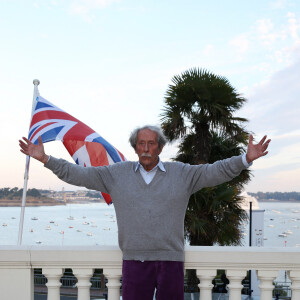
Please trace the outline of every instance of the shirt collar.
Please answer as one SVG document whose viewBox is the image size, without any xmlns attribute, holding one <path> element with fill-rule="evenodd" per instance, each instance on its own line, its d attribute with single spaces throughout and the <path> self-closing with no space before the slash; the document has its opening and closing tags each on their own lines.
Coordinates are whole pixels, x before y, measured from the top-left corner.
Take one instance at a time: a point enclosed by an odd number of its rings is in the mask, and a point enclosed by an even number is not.
<svg viewBox="0 0 300 300">
<path fill-rule="evenodd" d="M 166 172 L 166 170 L 163 164 L 160 159 L 159 157 L 159 161 L 158 163 L 152 170 L 156 168 L 159 168 L 161 171 Z M 143 168 L 144 167 L 140 164 L 139 160 L 136 164 L 134 171 L 136 172 L 139 168 Z"/>
</svg>

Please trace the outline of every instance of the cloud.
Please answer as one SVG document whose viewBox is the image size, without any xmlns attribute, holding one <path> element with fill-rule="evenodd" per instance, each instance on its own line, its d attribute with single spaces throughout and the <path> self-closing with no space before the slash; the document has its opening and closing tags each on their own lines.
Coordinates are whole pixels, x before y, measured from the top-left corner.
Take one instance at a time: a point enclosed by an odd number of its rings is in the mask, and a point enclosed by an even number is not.
<svg viewBox="0 0 300 300">
<path fill-rule="evenodd" d="M 286 39 L 286 29 L 283 28 L 279 29 L 274 25 L 270 18 L 266 19 L 263 19 L 257 20 L 255 26 L 256 34 L 258 39 L 263 45 L 271 47 L 277 40 L 282 40 Z"/>
<path fill-rule="evenodd" d="M 277 167 L 282 167 L 286 165 L 293 165 L 300 164 L 300 143 L 295 143 L 282 148 L 281 148 L 277 154 L 268 156 L 262 159 L 257 160 L 253 168 L 255 170 L 272 168 Z"/>
<path fill-rule="evenodd" d="M 272 137 L 272 140 L 280 140 L 290 138 L 295 138 L 300 137 L 300 130 L 295 130 L 293 131 L 287 132 L 283 134 L 277 135 L 276 137 L 276 135 Z"/>
<path fill-rule="evenodd" d="M 266 130 L 275 131 L 277 135 L 291 132 L 300 127 L 300 108 L 299 101 L 300 87 L 299 83 L 300 73 L 300 60 L 290 66 L 274 74 L 270 79 L 259 86 L 256 86 L 246 97 L 248 101 L 244 108 L 247 116 L 249 115 L 254 127 L 254 131 L 261 131 L 258 129 L 262 127 Z"/>
<path fill-rule="evenodd" d="M 204 55 L 208 56 L 212 55 L 212 53 L 215 49 L 213 45 L 211 44 L 207 44 L 204 49 L 203 52 Z"/>
<path fill-rule="evenodd" d="M 270 3 L 271 8 L 274 9 L 281 9 L 285 8 L 287 4 L 287 0 L 276 0 L 278 1 L 274 1 Z"/>
<path fill-rule="evenodd" d="M 269 181 L 273 187 L 273 190 L 292 191 L 299 191 L 300 168 L 295 168 L 295 169 L 280 171 L 274 173 L 270 176 Z"/>
<path fill-rule="evenodd" d="M 231 49 L 230 51 L 233 53 L 236 53 L 235 59 L 238 61 L 242 61 L 244 57 L 248 51 L 250 46 L 250 39 L 249 39 L 247 34 L 245 33 L 246 34 L 241 34 L 237 36 L 230 40 L 228 44 Z"/>
<path fill-rule="evenodd" d="M 288 31 L 294 43 L 299 44 L 300 42 L 299 34 L 300 24 L 300 19 L 297 19 L 295 15 L 295 13 L 289 13 L 287 14 L 288 22 Z"/>
<path fill-rule="evenodd" d="M 229 45 L 235 48 L 235 51 L 239 54 L 243 54 L 247 52 L 248 51 L 250 42 L 248 37 L 247 34 L 241 34 L 237 36 L 230 41 L 229 40 Z"/>
<path fill-rule="evenodd" d="M 96 11 L 97 10 L 102 9 L 113 3 L 118 2 L 118 0 L 76 0 L 71 3 L 69 9 L 69 13 L 71 14 L 78 15 L 82 17 L 84 21 L 90 23 L 95 19 L 95 15 L 91 13 Z"/>
</svg>

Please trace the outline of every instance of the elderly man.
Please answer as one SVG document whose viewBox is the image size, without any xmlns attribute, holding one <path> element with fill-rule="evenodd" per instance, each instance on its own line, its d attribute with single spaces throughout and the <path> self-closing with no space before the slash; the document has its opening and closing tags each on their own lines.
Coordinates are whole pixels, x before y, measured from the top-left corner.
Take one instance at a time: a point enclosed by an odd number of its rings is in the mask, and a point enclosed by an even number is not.
<svg viewBox="0 0 300 300">
<path fill-rule="evenodd" d="M 191 165 L 178 162 L 160 162 L 159 155 L 167 141 L 159 127 L 151 126 L 145 126 L 135 130 L 130 137 L 130 142 L 139 158 L 138 162 L 127 161 L 108 166 L 98 167 L 83 167 L 46 155 L 40 137 L 38 146 L 33 144 L 27 139 L 20 140 L 21 152 L 40 161 L 64 182 L 111 194 L 117 216 L 119 245 L 123 253 L 123 278 L 122 295 L 124 300 L 152 300 L 156 288 L 156 300 L 184 300 L 184 218 L 189 198 L 194 193 L 205 187 L 214 186 L 230 180 L 238 175 L 256 159 L 267 154 L 267 150 L 270 140 L 266 140 L 266 136 L 257 144 L 253 144 L 253 137 L 250 136 L 247 153 L 241 156 L 237 156 L 211 164 Z"/>
</svg>

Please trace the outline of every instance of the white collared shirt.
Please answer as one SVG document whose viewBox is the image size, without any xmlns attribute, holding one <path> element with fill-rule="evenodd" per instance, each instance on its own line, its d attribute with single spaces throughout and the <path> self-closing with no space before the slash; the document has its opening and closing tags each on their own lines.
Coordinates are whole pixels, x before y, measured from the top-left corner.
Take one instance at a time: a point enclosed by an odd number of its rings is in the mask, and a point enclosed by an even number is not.
<svg viewBox="0 0 300 300">
<path fill-rule="evenodd" d="M 146 184 L 149 184 L 153 179 L 158 169 L 158 167 L 161 171 L 166 172 L 166 171 L 160 159 L 157 165 L 152 169 L 148 172 L 146 171 L 140 163 L 139 161 L 137 164 L 135 169 L 135 173 L 138 169 L 139 170 Z"/>
</svg>

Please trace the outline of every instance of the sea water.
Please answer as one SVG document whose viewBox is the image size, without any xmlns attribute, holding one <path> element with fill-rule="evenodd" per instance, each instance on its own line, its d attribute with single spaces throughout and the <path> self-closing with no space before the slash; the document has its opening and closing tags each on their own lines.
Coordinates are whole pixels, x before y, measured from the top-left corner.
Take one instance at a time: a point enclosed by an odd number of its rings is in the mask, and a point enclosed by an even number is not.
<svg viewBox="0 0 300 300">
<path fill-rule="evenodd" d="M 109 206 L 103 202 L 96 204 L 71 204 L 64 206 L 50 206 L 26 207 L 25 211 L 22 241 L 22 245 L 117 245 L 117 226 L 115 212 L 113 206 Z M 0 207 L 0 245 L 16 245 L 18 240 L 20 212 L 20 207 Z"/>
<path fill-rule="evenodd" d="M 69 204 L 65 206 L 50 206 L 26 207 L 25 211 L 22 244 L 29 245 L 118 245 L 118 232 L 115 212 L 113 205 L 109 206 L 103 202 L 96 204 Z M 265 210 L 264 215 L 264 247 L 300 247 L 300 203 L 275 203 L 259 202 L 260 209 Z M 16 245 L 18 240 L 20 214 L 21 210 L 20 207 L 0 207 L 0 245 Z M 243 245 L 247 247 L 249 243 L 248 230 L 249 225 L 245 221 L 244 228 L 244 234 Z"/>
</svg>

